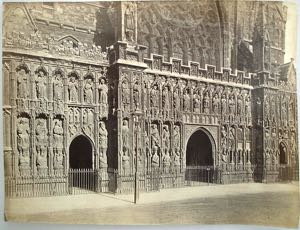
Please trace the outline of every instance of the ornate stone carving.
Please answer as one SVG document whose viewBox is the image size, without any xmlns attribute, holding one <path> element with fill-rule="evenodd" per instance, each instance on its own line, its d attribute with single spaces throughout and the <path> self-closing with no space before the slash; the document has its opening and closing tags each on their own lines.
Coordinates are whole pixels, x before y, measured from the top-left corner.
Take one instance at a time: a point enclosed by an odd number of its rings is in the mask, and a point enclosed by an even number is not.
<svg viewBox="0 0 300 230">
<path fill-rule="evenodd" d="M 83 129 L 86 134 L 91 137 L 93 136 L 94 130 L 94 113 L 93 109 L 84 109 L 83 112 Z"/>
<path fill-rule="evenodd" d="M 157 117 L 159 114 L 159 93 L 158 86 L 155 84 L 152 89 L 150 93 L 150 100 L 151 112 L 152 116 Z"/>
<path fill-rule="evenodd" d="M 126 120 L 123 121 L 122 130 L 122 142 L 123 148 L 122 146 L 123 155 L 129 155 L 129 144 L 130 146 L 129 139 L 129 132 L 128 121 Z"/>
<path fill-rule="evenodd" d="M 36 93 L 36 98 L 41 99 L 45 99 L 48 97 L 46 96 L 47 90 L 47 86 L 46 71 L 41 68 L 36 71 L 35 87 Z"/>
<path fill-rule="evenodd" d="M 170 117 L 171 107 L 170 95 L 169 88 L 168 86 L 165 86 L 162 91 L 162 105 L 164 117 L 166 119 Z"/>
<path fill-rule="evenodd" d="M 108 135 L 107 128 L 106 130 L 105 123 L 102 121 L 100 121 L 99 124 L 99 147 L 100 163 L 100 167 L 107 167 L 107 150 L 108 144 L 107 146 Z"/>
<path fill-rule="evenodd" d="M 189 92 L 186 88 L 183 93 L 183 108 L 185 112 L 190 112 L 190 97 Z"/>
<path fill-rule="evenodd" d="M 62 79 L 63 75 L 59 72 L 55 72 L 53 82 L 53 99 L 56 100 L 62 100 L 64 99 L 63 94 L 63 77 Z"/>
<path fill-rule="evenodd" d="M 104 78 L 101 78 L 100 81 L 99 88 L 98 86 L 99 92 L 99 100 L 101 115 L 101 117 L 107 117 L 108 115 L 108 88 L 107 86 Z"/>
<path fill-rule="evenodd" d="M 135 82 L 134 86 L 133 87 L 133 101 L 134 109 L 135 111 L 140 110 L 141 96 L 141 87 L 139 83 L 140 82 Z"/>
<path fill-rule="evenodd" d="M 204 96 L 203 103 L 203 111 L 205 114 L 209 114 L 210 112 L 210 97 L 208 92 L 206 92 Z"/>
<path fill-rule="evenodd" d="M 170 137 L 169 126 L 167 125 L 163 125 L 162 140 L 163 155 L 166 156 L 164 155 L 169 155 L 170 147 Z"/>
<path fill-rule="evenodd" d="M 130 42 L 136 41 L 135 40 L 135 33 L 136 27 L 135 18 L 135 4 L 137 3 L 131 2 L 127 2 L 127 3 L 124 15 L 124 20 L 125 32 L 126 40 Z"/>
<path fill-rule="evenodd" d="M 129 112 L 130 108 L 130 90 L 128 82 L 125 79 L 122 84 L 122 102 L 123 108 L 122 108 L 124 112 Z"/>
<path fill-rule="evenodd" d="M 84 101 L 88 104 L 92 104 L 94 101 L 93 84 L 94 86 L 93 79 L 90 77 L 89 77 L 85 80 L 84 91 Z"/>
<path fill-rule="evenodd" d="M 79 90 L 78 85 L 78 81 L 77 83 L 78 78 L 74 75 L 76 74 L 72 74 L 69 78 L 68 88 L 69 96 L 69 101 L 74 102 L 78 102 L 78 88 Z"/>
<path fill-rule="evenodd" d="M 53 145 L 54 163 L 54 168 L 57 169 L 63 168 L 64 152 L 63 153 L 64 145 L 63 141 L 64 139 L 64 132 L 62 122 L 62 120 L 56 119 L 54 119 L 53 136 Z"/>
<path fill-rule="evenodd" d="M 201 100 L 200 102 L 200 97 L 197 92 L 194 92 L 193 97 L 193 109 L 194 113 L 200 113 L 200 106 Z"/>
<path fill-rule="evenodd" d="M 40 173 L 45 173 L 45 169 L 49 168 L 48 167 L 48 146 L 49 146 L 48 142 L 47 121 L 47 120 L 42 118 L 38 118 L 36 121 L 36 126 L 35 130 L 36 134 L 36 155 L 37 163 L 36 161 L 37 167 Z"/>
<path fill-rule="evenodd" d="M 180 127 L 177 125 L 174 126 L 173 139 L 173 147 L 175 152 L 179 152 L 180 148 L 181 142 Z"/>
<path fill-rule="evenodd" d="M 29 153 L 30 143 L 29 131 L 30 125 L 29 127 L 29 122 L 28 118 L 22 117 L 21 116 L 18 120 L 17 129 L 17 145 L 19 160 L 19 165 L 21 173 L 22 174 L 26 173 L 25 171 L 30 168 L 30 151 Z"/>
<path fill-rule="evenodd" d="M 212 110 L 214 111 L 211 111 L 215 114 L 219 114 L 220 101 L 219 96 L 216 92 L 213 98 L 212 105 Z"/>
<path fill-rule="evenodd" d="M 16 79 L 17 77 L 17 97 L 19 98 L 23 98 L 25 99 L 29 97 L 30 88 L 29 85 L 29 80 L 30 82 L 29 75 L 29 71 L 24 68 L 25 67 L 19 67 L 21 68 L 17 68 L 16 75 L 17 73 Z"/>
</svg>

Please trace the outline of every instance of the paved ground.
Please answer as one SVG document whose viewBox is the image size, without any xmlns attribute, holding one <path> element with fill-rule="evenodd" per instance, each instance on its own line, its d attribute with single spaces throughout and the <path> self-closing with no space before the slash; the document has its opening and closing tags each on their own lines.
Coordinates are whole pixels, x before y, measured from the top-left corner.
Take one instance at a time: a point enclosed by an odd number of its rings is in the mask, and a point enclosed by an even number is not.
<svg viewBox="0 0 300 230">
<path fill-rule="evenodd" d="M 87 195 L 23 199 L 11 199 L 6 202 L 6 215 L 9 220 L 20 221 L 66 223 L 115 224 L 218 224 L 249 224 L 279 226 L 296 227 L 298 223 L 299 205 L 299 201 L 298 184 L 239 184 L 235 185 L 221 185 L 194 187 L 175 189 L 168 189 L 152 193 L 142 193 L 138 205 L 132 203 L 132 195 L 91 194 Z"/>
</svg>

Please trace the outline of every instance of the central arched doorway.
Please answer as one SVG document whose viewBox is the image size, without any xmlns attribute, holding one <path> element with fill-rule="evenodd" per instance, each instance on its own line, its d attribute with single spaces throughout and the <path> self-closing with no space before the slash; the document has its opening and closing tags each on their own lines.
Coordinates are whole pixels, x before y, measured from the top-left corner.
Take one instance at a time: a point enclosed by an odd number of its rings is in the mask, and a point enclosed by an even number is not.
<svg viewBox="0 0 300 230">
<path fill-rule="evenodd" d="M 69 150 L 69 183 L 72 194 L 78 194 L 85 193 L 90 190 L 93 191 L 95 190 L 95 174 L 93 170 L 93 146 L 90 140 L 84 135 L 80 135 L 73 139 L 70 145 Z"/>
<path fill-rule="evenodd" d="M 73 139 L 70 145 L 69 152 L 69 164 L 71 169 L 91 169 L 92 167 L 92 146 L 90 140 L 86 137 L 82 135 L 81 135 Z"/>
<path fill-rule="evenodd" d="M 189 139 L 187 143 L 186 150 L 186 172 L 185 177 L 186 181 L 193 182 L 212 182 L 213 180 L 214 166 L 213 168 L 214 163 L 213 156 L 213 147 L 212 138 L 208 135 L 210 135 L 206 130 L 200 129 L 192 134 Z"/>
</svg>

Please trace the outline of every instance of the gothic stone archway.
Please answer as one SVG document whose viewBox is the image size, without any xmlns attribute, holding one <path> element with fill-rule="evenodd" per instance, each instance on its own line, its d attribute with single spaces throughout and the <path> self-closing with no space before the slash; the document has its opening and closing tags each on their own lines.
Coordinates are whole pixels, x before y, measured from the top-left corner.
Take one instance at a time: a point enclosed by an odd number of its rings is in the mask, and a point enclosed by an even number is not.
<svg viewBox="0 0 300 230">
<path fill-rule="evenodd" d="M 70 182 L 69 186 L 74 188 L 71 193 L 86 191 L 95 191 L 96 187 L 95 188 L 96 175 L 93 170 L 93 145 L 91 141 L 87 137 L 83 135 L 78 135 L 80 136 L 75 137 L 71 143 L 69 149 L 69 180 Z"/>
<path fill-rule="evenodd" d="M 214 156 L 215 144 L 212 137 L 208 131 L 202 128 L 197 129 L 193 133 L 189 138 L 186 145 L 186 168 L 185 179 L 188 183 L 197 181 L 198 182 L 212 182 L 212 178 L 214 166 Z"/>
<path fill-rule="evenodd" d="M 201 129 L 200 129 L 196 131 L 190 136 L 190 137 L 187 143 L 186 152 L 186 166 L 213 166 L 213 146 L 209 137 L 208 134 Z"/>
<path fill-rule="evenodd" d="M 82 135 L 78 135 L 80 136 L 75 137 L 71 143 L 69 149 L 69 165 L 71 169 L 92 169 L 93 167 L 93 148 L 91 143 L 89 139 Z"/>
</svg>

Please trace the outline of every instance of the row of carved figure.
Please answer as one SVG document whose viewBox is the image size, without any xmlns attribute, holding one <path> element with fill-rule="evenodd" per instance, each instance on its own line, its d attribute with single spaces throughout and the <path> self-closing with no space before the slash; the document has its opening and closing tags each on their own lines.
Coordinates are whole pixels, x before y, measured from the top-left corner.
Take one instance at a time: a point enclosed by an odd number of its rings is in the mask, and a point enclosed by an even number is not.
<svg viewBox="0 0 300 230">
<path fill-rule="evenodd" d="M 30 119 L 27 117 L 19 117 L 17 123 L 17 140 L 18 160 L 18 164 L 21 169 L 26 170 L 32 168 L 32 163 L 36 166 L 38 170 L 43 170 L 49 168 L 49 153 L 50 147 L 53 149 L 53 166 L 56 170 L 64 167 L 65 148 L 64 139 L 65 135 L 63 126 L 64 126 L 62 119 L 55 118 L 53 121 L 52 133 L 53 133 L 52 145 L 50 146 L 50 140 L 48 124 L 48 120 L 44 118 L 37 118 L 35 121 L 35 127 L 31 127 Z M 98 149 L 100 167 L 107 167 L 107 144 L 108 134 L 104 120 L 99 122 L 98 136 L 99 146 L 98 144 L 99 151 Z M 31 160 L 34 153 L 36 162 L 31 163 Z M 35 136 L 34 143 L 34 147 L 32 147 L 32 136 Z"/>
<path fill-rule="evenodd" d="M 107 55 L 106 52 L 102 52 L 101 47 L 93 44 L 90 47 L 87 43 L 82 43 L 70 37 L 66 37 L 61 39 L 55 39 L 53 35 L 45 35 L 41 36 L 41 34 L 37 32 L 38 33 L 28 35 L 21 32 L 14 31 L 5 35 L 4 47 L 8 47 L 24 49 L 29 50 L 45 51 L 51 54 L 71 56 L 77 56 L 83 58 L 95 60 L 106 60 Z"/>
<path fill-rule="evenodd" d="M 139 123 L 134 127 L 136 135 L 135 135 L 133 143 L 133 149 L 130 148 L 130 131 L 128 123 L 128 120 L 124 119 L 122 127 L 122 165 L 124 172 L 128 172 L 130 169 L 130 159 L 134 159 L 136 153 L 138 157 L 138 164 L 148 170 L 152 168 L 161 167 L 161 166 L 167 170 L 168 170 L 171 164 L 176 167 L 180 167 L 180 161 L 182 156 L 181 143 L 181 139 L 180 126 L 176 125 L 172 126 L 173 130 L 169 130 L 171 126 L 166 124 L 162 125 L 161 131 L 158 124 L 154 123 L 150 124 L 148 129 L 146 127 L 142 136 L 142 132 L 137 130 L 141 130 L 140 123 Z"/>
<path fill-rule="evenodd" d="M 47 126 L 47 120 L 43 118 L 36 118 L 35 126 L 33 130 L 35 138 L 34 142 L 35 149 L 31 148 L 32 144 L 31 139 L 33 135 L 31 132 L 31 126 L 29 118 L 25 117 L 19 117 L 17 125 L 17 146 L 19 161 L 19 168 L 25 170 L 30 168 L 33 166 L 30 164 L 35 164 L 38 170 L 48 169 L 49 151 L 50 147 L 49 142 L 49 132 Z M 63 124 L 61 119 L 54 119 L 53 122 L 53 145 L 52 143 L 54 161 L 53 164 L 54 168 L 58 169 L 63 167 L 64 161 L 64 133 Z M 33 153 L 35 153 L 36 158 L 36 162 L 31 163 Z"/>
<path fill-rule="evenodd" d="M 149 110 L 152 116 L 155 117 L 161 116 L 165 118 L 172 118 L 179 112 L 212 114 L 221 115 L 227 120 L 233 122 L 236 118 L 240 121 L 244 118 L 250 122 L 251 118 L 251 102 L 250 93 L 247 91 L 236 90 L 230 91 L 227 89 L 220 87 L 213 88 L 213 86 L 202 87 L 194 89 L 187 87 L 183 89 L 179 87 L 175 87 L 174 89 L 168 85 L 161 87 L 157 84 L 152 85 L 151 89 L 144 87 L 143 89 L 137 81 L 132 87 L 127 81 L 123 81 L 122 86 L 122 108 L 125 113 L 131 110 L 142 110 L 146 111 Z"/>
<path fill-rule="evenodd" d="M 53 78 L 49 78 L 47 72 L 42 68 L 38 68 L 35 72 L 34 79 L 30 78 L 29 70 L 24 67 L 18 67 L 16 72 L 17 74 L 17 97 L 20 98 L 30 99 L 30 91 L 33 87 L 33 94 L 32 98 L 37 99 L 47 99 L 51 95 L 54 100 L 64 100 L 64 78 L 63 72 L 56 70 L 53 74 Z M 83 101 L 87 104 L 91 104 L 95 103 L 95 88 L 96 88 L 93 75 L 92 74 L 84 76 L 83 85 L 80 84 L 79 76 L 75 72 L 71 72 L 68 76 L 67 90 L 68 94 L 68 101 L 73 102 L 79 102 L 81 93 L 80 89 L 82 88 L 83 92 Z M 105 78 L 99 78 L 99 84 L 97 90 L 100 105 L 101 104 L 107 105 L 108 103 L 107 92 L 108 94 L 108 89 Z M 31 86 L 31 81 L 33 81 L 33 85 Z"/>
</svg>

